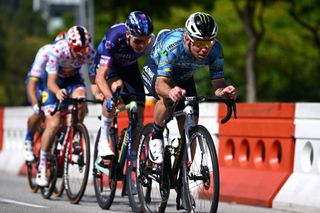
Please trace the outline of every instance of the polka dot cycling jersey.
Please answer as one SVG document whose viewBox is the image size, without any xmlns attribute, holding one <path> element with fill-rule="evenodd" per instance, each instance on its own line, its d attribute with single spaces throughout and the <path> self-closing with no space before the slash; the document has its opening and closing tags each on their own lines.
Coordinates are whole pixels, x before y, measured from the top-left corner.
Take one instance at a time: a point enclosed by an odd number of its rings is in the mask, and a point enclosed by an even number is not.
<svg viewBox="0 0 320 213">
<path fill-rule="evenodd" d="M 49 57 L 48 54 L 51 48 L 51 44 L 47 44 L 47 45 L 42 46 L 38 51 L 36 55 L 35 59 L 32 65 L 31 69 L 28 74 L 27 77 L 28 78 L 32 77 L 36 78 L 41 79 L 43 80 L 45 72 L 46 65 Z"/>
<path fill-rule="evenodd" d="M 159 34 L 157 38 L 150 57 L 154 60 L 158 67 L 157 72 L 157 76 L 161 76 L 166 77 L 173 78 L 174 81 L 184 81 L 188 79 L 193 75 L 195 71 L 205 66 L 209 66 L 210 74 L 210 79 L 216 79 L 224 77 L 223 68 L 224 62 L 224 58 L 221 44 L 216 40 L 212 49 L 208 56 L 205 60 L 201 61 L 197 61 L 190 53 L 188 47 L 185 46 L 184 41 L 184 31 L 182 28 L 169 31 L 171 30 L 165 30 Z"/>
<path fill-rule="evenodd" d="M 96 52 L 90 44 L 89 46 L 89 50 L 88 52 L 83 54 L 84 55 L 80 58 L 76 58 L 72 56 L 67 40 L 60 40 L 56 43 L 52 44 L 52 46 L 48 54 L 49 56 L 48 62 L 46 68 L 47 73 L 50 74 L 58 74 L 58 76 L 63 78 L 68 77 L 74 76 L 78 74 L 80 69 L 83 64 L 87 64 L 89 67 L 89 73 L 91 73 L 94 68 L 94 59 Z"/>
</svg>

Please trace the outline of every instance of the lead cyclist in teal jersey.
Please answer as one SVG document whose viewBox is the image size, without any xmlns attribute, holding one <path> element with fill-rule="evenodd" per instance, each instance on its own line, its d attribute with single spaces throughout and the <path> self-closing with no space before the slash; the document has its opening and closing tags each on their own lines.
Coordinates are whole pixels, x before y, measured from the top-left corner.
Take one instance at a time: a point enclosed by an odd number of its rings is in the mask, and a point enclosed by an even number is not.
<svg viewBox="0 0 320 213">
<path fill-rule="evenodd" d="M 149 157 L 151 161 L 159 164 L 163 162 L 163 135 L 162 135 L 164 123 L 168 113 L 168 98 L 175 102 L 184 96 L 197 96 L 197 93 L 193 76 L 194 72 L 205 66 L 209 66 L 210 76 L 211 82 L 216 96 L 224 98 L 236 99 L 236 91 L 234 86 L 226 84 L 223 71 L 224 59 L 222 47 L 220 43 L 215 39 L 218 31 L 218 27 L 214 19 L 211 15 L 202 12 L 198 12 L 190 15 L 185 24 L 185 29 L 165 30 L 160 31 L 157 38 L 152 52 L 143 69 L 143 80 L 145 86 L 152 95 L 158 100 L 155 107 L 154 114 L 154 122 L 152 138 L 149 143 Z M 181 134 L 184 121 L 182 117 L 178 118 L 179 130 Z M 195 123 L 198 120 L 199 106 L 194 106 L 195 112 Z M 184 105 L 181 101 L 176 108 L 176 110 L 182 110 Z"/>
</svg>

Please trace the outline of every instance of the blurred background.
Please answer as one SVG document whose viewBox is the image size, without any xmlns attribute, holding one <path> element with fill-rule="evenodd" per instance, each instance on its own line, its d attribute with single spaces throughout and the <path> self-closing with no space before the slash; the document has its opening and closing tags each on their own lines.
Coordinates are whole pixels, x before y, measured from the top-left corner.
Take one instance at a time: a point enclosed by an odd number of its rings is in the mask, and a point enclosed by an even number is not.
<svg viewBox="0 0 320 213">
<path fill-rule="evenodd" d="M 38 49 L 45 44 L 52 42 L 57 34 L 76 24 L 80 24 L 86 27 L 92 33 L 94 40 L 94 48 L 98 45 L 108 28 L 115 23 L 124 22 L 130 11 L 137 10 L 145 11 L 153 20 L 156 35 L 163 28 L 176 28 L 183 27 L 186 20 L 190 14 L 199 11 L 207 12 L 213 15 L 219 26 L 219 30 L 217 38 L 223 46 L 225 59 L 225 75 L 228 83 L 233 85 L 238 89 L 239 101 L 244 102 L 318 102 L 320 98 L 320 7 L 318 0 L 189 0 L 140 0 L 136 1 L 128 0 L 0 0 L 0 106 L 7 106 L 26 105 L 25 80 Z M 209 79 L 208 68 L 196 72 L 196 79 L 199 95 L 213 95 Z M 139 61 L 141 68 L 145 59 L 145 57 Z"/>
</svg>

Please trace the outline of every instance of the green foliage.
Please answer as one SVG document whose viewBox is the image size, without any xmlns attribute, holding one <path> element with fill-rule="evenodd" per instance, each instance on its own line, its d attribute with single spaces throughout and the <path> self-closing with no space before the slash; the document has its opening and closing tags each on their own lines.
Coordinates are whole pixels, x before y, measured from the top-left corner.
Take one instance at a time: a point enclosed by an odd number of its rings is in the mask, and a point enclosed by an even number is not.
<svg viewBox="0 0 320 213">
<path fill-rule="evenodd" d="M 1 97 L 0 101 L 0 105 L 22 105 L 26 103 L 25 86 L 24 82 L 38 48 L 46 43 L 46 27 L 45 23 L 38 14 L 32 12 L 32 1 L 21 1 L 20 7 L 15 11 L 10 10 L 9 6 L 3 6 L 0 10 L 0 32 L 2 36 L 0 43 L 0 63 L 1 67 L 0 92 Z"/>
</svg>

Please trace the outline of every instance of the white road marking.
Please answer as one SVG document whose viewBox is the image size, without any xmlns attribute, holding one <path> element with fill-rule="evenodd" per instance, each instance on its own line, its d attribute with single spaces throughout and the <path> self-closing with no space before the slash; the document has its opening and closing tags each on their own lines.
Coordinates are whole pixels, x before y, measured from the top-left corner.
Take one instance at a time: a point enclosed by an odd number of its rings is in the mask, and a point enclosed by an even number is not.
<svg viewBox="0 0 320 213">
<path fill-rule="evenodd" d="M 26 206 L 28 206 L 38 208 L 49 208 L 45 206 L 43 206 L 32 204 L 26 203 L 13 200 L 6 199 L 2 198 L 0 198 L 0 202 L 10 203 L 15 204 Z"/>
</svg>

